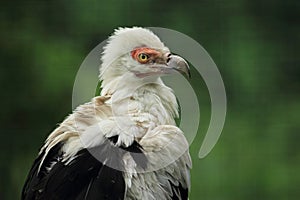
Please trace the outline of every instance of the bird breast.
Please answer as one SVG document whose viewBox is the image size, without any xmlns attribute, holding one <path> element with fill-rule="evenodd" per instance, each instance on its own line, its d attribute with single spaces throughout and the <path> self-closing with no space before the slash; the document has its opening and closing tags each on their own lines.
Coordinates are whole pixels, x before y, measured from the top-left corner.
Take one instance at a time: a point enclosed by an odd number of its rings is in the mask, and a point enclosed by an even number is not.
<svg viewBox="0 0 300 200">
<path fill-rule="evenodd" d="M 131 124 L 133 123 L 140 127 L 148 130 L 154 128 L 159 125 L 169 124 L 170 125 L 174 125 L 174 119 L 172 115 L 172 111 L 168 110 L 165 106 L 161 97 L 155 93 L 144 90 L 139 90 L 131 96 L 121 101 L 117 102 L 111 104 L 112 112 L 113 116 L 116 118 L 123 116 L 127 117 L 127 122 Z M 171 103 L 170 101 L 166 103 Z"/>
</svg>

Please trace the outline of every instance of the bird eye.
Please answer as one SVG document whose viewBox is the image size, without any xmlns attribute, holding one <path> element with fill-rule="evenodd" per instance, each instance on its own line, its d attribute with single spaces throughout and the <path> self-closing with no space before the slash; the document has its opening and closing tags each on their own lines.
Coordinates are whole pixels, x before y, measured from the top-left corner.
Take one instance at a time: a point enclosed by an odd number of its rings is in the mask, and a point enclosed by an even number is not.
<svg viewBox="0 0 300 200">
<path fill-rule="evenodd" d="M 140 53 L 138 56 L 138 61 L 142 63 L 144 63 L 148 61 L 149 57 L 150 56 L 144 53 Z"/>
</svg>

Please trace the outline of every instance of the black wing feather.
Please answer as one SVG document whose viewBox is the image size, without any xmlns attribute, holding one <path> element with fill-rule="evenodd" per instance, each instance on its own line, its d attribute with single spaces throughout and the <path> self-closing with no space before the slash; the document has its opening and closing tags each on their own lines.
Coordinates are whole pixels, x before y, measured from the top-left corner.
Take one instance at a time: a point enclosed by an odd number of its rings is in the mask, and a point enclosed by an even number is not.
<svg viewBox="0 0 300 200">
<path fill-rule="evenodd" d="M 182 186 L 179 182 L 179 185 L 177 186 L 173 184 L 173 183 L 169 181 L 170 184 L 172 189 L 172 200 L 188 200 L 188 188 L 186 188 L 182 187 Z"/>
<path fill-rule="evenodd" d="M 41 184 L 41 180 L 46 176 L 47 172 L 47 167 L 49 167 L 51 163 L 52 162 L 53 162 L 60 157 L 61 157 L 61 152 L 60 150 L 63 144 L 64 143 L 59 143 L 53 147 L 48 153 L 47 157 L 44 160 L 44 164 L 41 168 L 39 172 L 38 169 L 45 153 L 45 150 L 36 158 L 29 173 L 23 188 L 22 193 L 21 199 L 26 199 L 30 200 L 37 199 L 38 192 L 40 188 Z"/>
<path fill-rule="evenodd" d="M 122 172 L 117 169 L 122 169 L 122 156 L 128 150 L 136 161 L 137 159 L 139 166 L 146 167 L 146 158 L 141 149 L 141 146 L 135 142 L 131 146 L 126 148 L 122 147 L 121 148 L 117 147 L 113 144 L 117 141 L 117 135 L 113 138 L 110 138 L 100 146 L 90 149 L 83 149 L 79 151 L 74 159 L 68 164 L 62 162 L 62 153 L 61 149 L 64 143 L 60 143 L 54 146 L 48 153 L 39 172 L 38 169 L 45 152 L 42 152 L 35 161 L 30 171 L 22 192 L 22 200 L 45 200 L 49 199 L 53 200 L 60 199 L 69 200 L 74 199 L 78 200 L 87 199 L 102 199 L 119 200 L 124 199 L 125 193 L 125 183 Z M 95 158 L 95 155 L 103 160 L 104 157 L 106 161 L 105 165 Z M 116 166 L 116 169 L 110 168 L 109 166 Z M 50 166 L 52 170 L 48 170 Z"/>
</svg>

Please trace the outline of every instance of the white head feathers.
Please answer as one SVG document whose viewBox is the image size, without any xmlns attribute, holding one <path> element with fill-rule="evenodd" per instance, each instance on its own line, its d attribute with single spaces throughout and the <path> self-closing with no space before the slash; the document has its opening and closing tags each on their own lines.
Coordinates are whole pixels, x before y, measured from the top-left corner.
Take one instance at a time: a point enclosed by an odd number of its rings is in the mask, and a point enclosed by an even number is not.
<svg viewBox="0 0 300 200">
<path fill-rule="evenodd" d="M 165 51 L 169 51 L 155 34 L 151 31 L 147 29 L 139 27 L 134 27 L 132 28 L 121 28 L 115 29 L 114 33 L 109 38 L 107 44 L 104 48 L 104 51 L 101 59 L 102 61 L 102 65 L 100 69 L 100 78 L 104 80 L 109 77 L 115 75 L 120 75 L 117 73 L 125 73 L 125 66 L 120 66 L 128 63 L 121 58 L 129 58 L 131 51 L 138 47 L 147 47 L 155 49 L 160 49 Z M 112 64 L 114 69 L 109 69 Z"/>
<path fill-rule="evenodd" d="M 113 35 L 109 37 L 107 45 L 104 48 L 104 50 L 102 58 L 102 67 L 106 68 L 105 67 L 111 64 L 111 62 L 121 57 L 125 54 L 130 54 L 130 53 L 134 48 L 139 47 L 147 47 L 157 49 L 167 49 L 157 36 L 151 31 L 147 29 L 139 27 L 134 27 L 132 28 L 119 28 L 114 31 Z"/>
</svg>

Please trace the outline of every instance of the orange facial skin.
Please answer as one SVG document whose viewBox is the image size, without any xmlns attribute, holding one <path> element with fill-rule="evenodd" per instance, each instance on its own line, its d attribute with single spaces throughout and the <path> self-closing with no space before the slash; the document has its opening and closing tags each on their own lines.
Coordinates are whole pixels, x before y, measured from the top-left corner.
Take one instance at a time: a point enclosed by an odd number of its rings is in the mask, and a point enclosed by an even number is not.
<svg viewBox="0 0 300 200">
<path fill-rule="evenodd" d="M 160 63 L 165 63 L 165 60 L 167 59 L 164 58 L 162 53 L 157 50 L 151 48 L 143 47 L 139 47 L 141 48 L 137 48 L 131 51 L 131 54 L 132 58 L 142 64 L 151 63 L 155 63 L 153 62 Z M 143 54 L 147 56 L 147 59 L 141 59 L 141 55 Z"/>
</svg>

